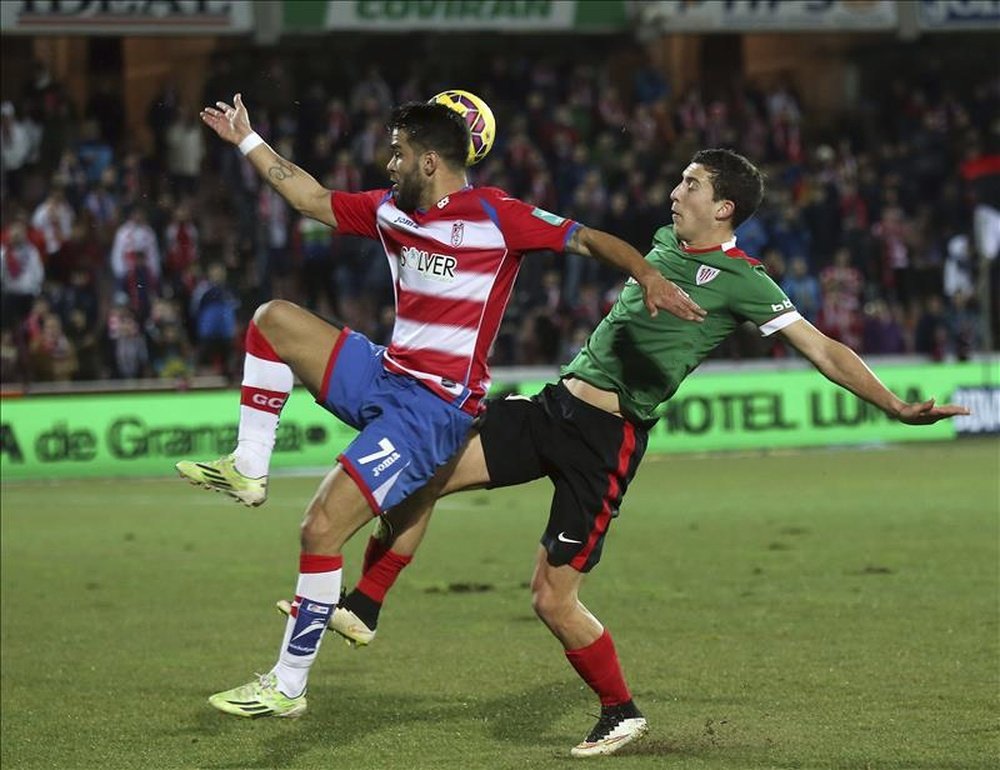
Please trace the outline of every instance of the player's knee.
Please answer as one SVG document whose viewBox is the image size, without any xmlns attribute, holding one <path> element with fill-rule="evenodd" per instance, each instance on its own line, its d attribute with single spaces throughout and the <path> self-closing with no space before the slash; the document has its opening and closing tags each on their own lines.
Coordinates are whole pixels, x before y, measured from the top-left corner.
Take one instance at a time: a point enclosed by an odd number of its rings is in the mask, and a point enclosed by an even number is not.
<svg viewBox="0 0 1000 770">
<path fill-rule="evenodd" d="M 532 605 L 533 609 L 540 619 L 550 625 L 556 624 L 570 613 L 575 603 L 573 597 L 567 594 L 565 595 L 550 584 L 544 582 L 540 582 L 532 585 Z"/>
<path fill-rule="evenodd" d="M 312 501 L 300 528 L 300 539 L 302 550 L 308 553 L 324 553 L 340 547 L 342 543 L 337 541 L 336 530 L 331 519 L 319 501 Z"/>
<path fill-rule="evenodd" d="M 277 342 L 283 329 L 287 327 L 298 307 L 293 303 L 279 299 L 274 299 L 261 304 L 254 313 L 253 321 L 258 328 L 272 346 Z"/>
</svg>

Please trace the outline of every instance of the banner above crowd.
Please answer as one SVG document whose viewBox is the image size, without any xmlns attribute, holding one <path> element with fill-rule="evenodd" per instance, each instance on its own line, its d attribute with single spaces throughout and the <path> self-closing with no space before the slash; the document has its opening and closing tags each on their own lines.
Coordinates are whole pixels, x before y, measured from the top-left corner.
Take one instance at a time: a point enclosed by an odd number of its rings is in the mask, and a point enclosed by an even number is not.
<svg viewBox="0 0 1000 770">
<path fill-rule="evenodd" d="M 632 28 L 663 34 L 676 32 L 721 33 L 767 31 L 894 32 L 903 26 L 924 32 L 1000 30 L 1000 0 L 925 0 L 904 6 L 892 0 L 658 0 L 632 3 L 627 0 L 327 0 L 288 0 L 275 8 L 246 0 L 1 0 L 0 25 L 4 34 L 65 35 L 215 35 L 255 33 L 273 41 L 283 34 L 318 34 L 337 31 L 378 32 L 448 32 L 456 30 L 533 33 L 574 32 L 586 33 L 623 31 Z"/>
<path fill-rule="evenodd" d="M 896 3 L 892 0 L 870 0 L 863 2 L 847 0 L 738 0 L 661 0 L 641 4 L 638 11 L 640 27 L 653 28 L 663 33 L 678 32 L 815 31 L 885 31 L 897 29 L 898 23 Z"/>
<path fill-rule="evenodd" d="M 623 0 L 447 0 L 335 0 L 331 2 L 311 2 L 307 0 L 293 0 L 284 4 L 284 31 L 290 33 L 319 33 L 336 30 L 355 30 L 369 32 L 382 32 L 475 30 L 505 32 L 602 31 L 627 29 L 629 21 Z"/>
<path fill-rule="evenodd" d="M 0 27 L 4 34 L 34 34 L 38 35 L 77 34 L 91 36 L 141 35 L 244 34 L 252 31 L 254 19 L 252 3 L 229 0 L 172 0 L 165 2 L 126 0 L 3 0 L 0 4 Z"/>
<path fill-rule="evenodd" d="M 1000 0 L 921 0 L 918 22 L 920 29 L 926 31 L 997 31 L 1000 27 Z"/>
<path fill-rule="evenodd" d="M 905 12 L 915 19 L 916 29 L 926 32 L 969 31 L 995 31 L 1000 29 L 1000 0 L 922 0 L 918 3 L 898 3 L 893 0 L 659 0 L 637 4 L 638 27 L 648 30 L 652 29 L 662 33 L 683 32 L 717 33 L 766 31 L 781 32 L 827 31 L 832 32 L 882 32 L 899 30 L 906 22 L 900 16 Z"/>
</svg>

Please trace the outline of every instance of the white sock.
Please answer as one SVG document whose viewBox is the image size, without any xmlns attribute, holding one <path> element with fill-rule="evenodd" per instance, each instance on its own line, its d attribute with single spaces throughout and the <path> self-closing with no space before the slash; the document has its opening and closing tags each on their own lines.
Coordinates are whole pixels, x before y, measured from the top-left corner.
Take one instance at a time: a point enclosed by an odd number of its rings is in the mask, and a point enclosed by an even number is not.
<svg viewBox="0 0 1000 770">
<path fill-rule="evenodd" d="M 236 469 L 249 478 L 258 478 L 268 475 L 270 461 L 281 411 L 294 385 L 294 376 L 289 366 L 281 361 L 252 320 L 246 333 L 246 351 L 242 384 L 239 428 L 237 446 L 234 452 Z"/>
<path fill-rule="evenodd" d="M 327 556 L 302 553 L 300 557 L 300 570 L 292 612 L 287 621 L 278 661 L 272 670 L 278 681 L 278 689 L 288 697 L 297 697 L 305 691 L 310 668 L 316 659 L 328 620 L 339 599 L 342 579 L 342 556 Z"/>
</svg>

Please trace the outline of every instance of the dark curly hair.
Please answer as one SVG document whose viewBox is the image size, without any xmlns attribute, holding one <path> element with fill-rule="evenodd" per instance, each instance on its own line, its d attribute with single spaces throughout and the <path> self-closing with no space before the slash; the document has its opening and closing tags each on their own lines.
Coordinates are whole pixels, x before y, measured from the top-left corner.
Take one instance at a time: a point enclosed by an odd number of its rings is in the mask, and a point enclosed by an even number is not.
<svg viewBox="0 0 1000 770">
<path fill-rule="evenodd" d="M 731 150 L 718 148 L 701 150 L 694 155 L 690 162 L 701 165 L 708 170 L 713 187 L 715 201 L 730 200 L 734 205 L 732 225 L 734 229 L 754 214 L 763 200 L 764 190 L 764 176 L 761 171 L 743 156 Z"/>
<path fill-rule="evenodd" d="M 469 129 L 462 116 L 447 106 L 435 103 L 409 102 L 394 108 L 386 125 L 387 130 L 397 129 L 406 132 L 410 142 L 425 151 L 432 150 L 439 154 L 450 167 L 464 169 L 470 140 Z"/>
</svg>

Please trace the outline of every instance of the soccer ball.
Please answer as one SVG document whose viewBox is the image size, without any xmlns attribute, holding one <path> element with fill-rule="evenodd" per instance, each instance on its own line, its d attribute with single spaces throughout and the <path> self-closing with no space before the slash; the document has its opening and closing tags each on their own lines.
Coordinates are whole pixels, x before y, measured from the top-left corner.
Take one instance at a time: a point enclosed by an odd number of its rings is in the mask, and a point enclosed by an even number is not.
<svg viewBox="0 0 1000 770">
<path fill-rule="evenodd" d="M 444 104 L 464 117 L 470 131 L 470 143 L 465 165 L 471 166 L 483 160 L 490 151 L 495 140 L 496 124 L 492 110 L 481 98 L 467 91 L 452 89 L 440 93 L 431 98 L 428 102 Z"/>
</svg>

